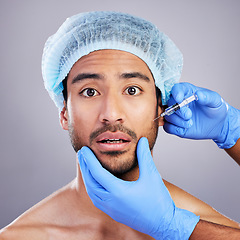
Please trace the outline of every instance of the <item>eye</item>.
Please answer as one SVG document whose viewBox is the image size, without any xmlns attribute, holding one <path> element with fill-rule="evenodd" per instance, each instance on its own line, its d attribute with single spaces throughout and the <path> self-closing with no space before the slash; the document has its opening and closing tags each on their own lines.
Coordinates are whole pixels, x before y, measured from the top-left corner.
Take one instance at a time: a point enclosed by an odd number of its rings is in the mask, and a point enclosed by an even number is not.
<svg viewBox="0 0 240 240">
<path fill-rule="evenodd" d="M 125 93 L 128 95 L 139 95 L 141 93 L 141 89 L 135 86 L 131 86 L 129 87 L 125 90 Z"/>
<path fill-rule="evenodd" d="M 84 96 L 85 97 L 93 97 L 97 95 L 98 95 L 98 93 L 95 89 L 91 88 L 87 88 L 83 90 L 83 92 L 82 90 L 80 94 Z"/>
</svg>

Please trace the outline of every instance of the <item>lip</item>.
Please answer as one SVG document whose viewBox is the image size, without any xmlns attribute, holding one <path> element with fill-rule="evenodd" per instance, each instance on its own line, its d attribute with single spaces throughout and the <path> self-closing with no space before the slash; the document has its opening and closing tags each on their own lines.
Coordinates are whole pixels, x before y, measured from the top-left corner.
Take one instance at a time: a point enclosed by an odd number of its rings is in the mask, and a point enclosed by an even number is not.
<svg viewBox="0 0 240 240">
<path fill-rule="evenodd" d="M 130 136 L 124 133 L 120 132 L 110 132 L 108 131 L 101 134 L 96 138 L 96 142 L 98 147 L 100 151 L 122 151 L 126 149 L 126 147 L 130 144 L 132 140 Z M 101 142 L 109 139 L 119 139 L 124 141 L 122 142 L 117 143 L 113 143 Z"/>
</svg>

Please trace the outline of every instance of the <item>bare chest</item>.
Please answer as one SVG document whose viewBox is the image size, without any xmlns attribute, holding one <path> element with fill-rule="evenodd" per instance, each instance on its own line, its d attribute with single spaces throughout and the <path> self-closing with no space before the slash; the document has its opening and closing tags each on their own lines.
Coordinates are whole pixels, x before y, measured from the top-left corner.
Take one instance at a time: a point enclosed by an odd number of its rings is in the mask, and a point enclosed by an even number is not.
<svg viewBox="0 0 240 240">
<path fill-rule="evenodd" d="M 77 227 L 79 228 L 63 229 L 57 229 L 49 231 L 47 239 L 52 240 L 58 239 L 59 240 L 80 240 L 78 239 L 85 240 L 129 240 L 127 239 L 136 240 L 148 240 L 153 239 L 153 238 L 147 235 L 131 229 L 132 230 L 117 230 L 111 229 L 109 230 L 105 229 L 97 230 L 93 228 L 95 227 Z"/>
</svg>

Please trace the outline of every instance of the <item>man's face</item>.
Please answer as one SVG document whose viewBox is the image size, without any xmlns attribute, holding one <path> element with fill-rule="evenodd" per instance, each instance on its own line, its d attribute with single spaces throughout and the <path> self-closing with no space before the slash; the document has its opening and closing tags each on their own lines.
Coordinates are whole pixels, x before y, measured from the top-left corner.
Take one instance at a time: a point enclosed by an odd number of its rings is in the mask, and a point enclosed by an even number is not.
<svg viewBox="0 0 240 240">
<path fill-rule="evenodd" d="M 157 101 L 154 80 L 150 71 L 145 63 L 140 59 L 134 55 L 126 52 L 115 50 L 100 50 L 83 57 L 76 62 L 69 73 L 67 83 L 68 100 L 60 116 L 61 126 L 69 132 L 72 144 L 76 152 L 83 146 L 88 146 L 93 151 L 100 162 L 106 169 L 117 176 L 127 173 L 137 165 L 136 148 L 138 141 L 141 137 L 147 137 L 152 150 L 157 136 L 158 126 L 163 124 L 162 120 L 152 121 L 161 113 L 161 109 Z"/>
</svg>

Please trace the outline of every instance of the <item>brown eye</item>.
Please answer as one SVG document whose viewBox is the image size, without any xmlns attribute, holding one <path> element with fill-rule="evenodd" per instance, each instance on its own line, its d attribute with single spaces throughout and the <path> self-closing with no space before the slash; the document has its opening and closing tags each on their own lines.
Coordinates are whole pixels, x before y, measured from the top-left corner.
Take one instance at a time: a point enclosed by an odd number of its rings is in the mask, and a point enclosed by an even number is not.
<svg viewBox="0 0 240 240">
<path fill-rule="evenodd" d="M 134 95 L 136 93 L 136 89 L 133 87 L 129 87 L 128 90 L 128 94 L 130 95 Z"/>
<path fill-rule="evenodd" d="M 88 88 L 84 90 L 80 93 L 84 96 L 87 97 L 92 97 L 97 95 L 98 93 L 95 89 L 91 88 Z"/>
<path fill-rule="evenodd" d="M 138 87 L 132 86 L 130 87 L 128 87 L 125 91 L 127 95 L 136 95 L 140 94 L 140 90 L 141 91 Z"/>
</svg>

